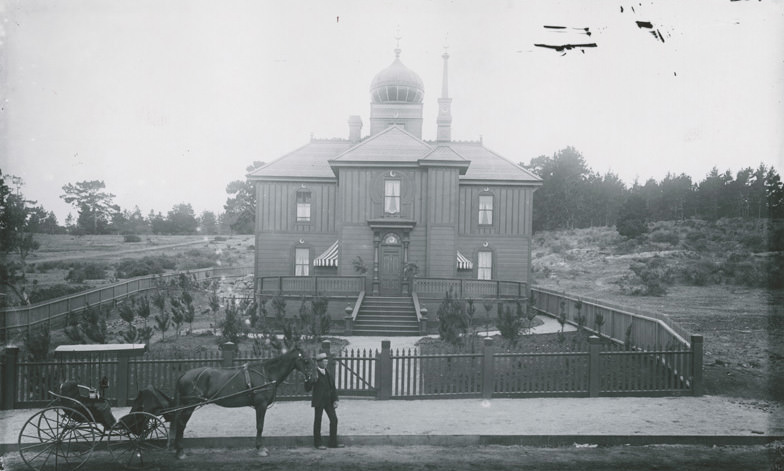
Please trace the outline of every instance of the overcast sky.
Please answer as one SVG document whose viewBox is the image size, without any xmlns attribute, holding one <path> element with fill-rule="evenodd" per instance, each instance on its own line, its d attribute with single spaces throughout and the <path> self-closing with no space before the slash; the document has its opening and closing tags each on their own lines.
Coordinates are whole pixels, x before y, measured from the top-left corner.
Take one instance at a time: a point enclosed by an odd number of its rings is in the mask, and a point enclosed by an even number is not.
<svg viewBox="0 0 784 471">
<path fill-rule="evenodd" d="M 348 115 L 360 115 L 369 133 L 369 85 L 375 74 L 392 63 L 398 27 L 402 62 L 421 76 L 425 84 L 423 138 L 435 138 L 436 99 L 440 96 L 443 46 L 449 44 L 449 93 L 452 99 L 453 140 L 478 140 L 513 162 L 525 162 L 573 145 L 595 172 L 616 172 L 627 184 L 684 172 L 698 182 L 715 166 L 724 171 L 765 164 L 784 171 L 784 3 L 780 1 L 679 0 L 646 2 L 565 0 L 519 1 L 279 1 L 117 0 L 21 1 L 2 0 L 2 108 L 0 169 L 24 179 L 23 194 L 56 213 L 61 224 L 72 209 L 60 199 L 63 184 L 102 179 L 121 208 L 165 213 L 178 203 L 191 203 L 195 211 L 222 211 L 228 182 L 245 178 L 246 167 L 256 160 L 268 162 L 307 143 L 312 135 L 319 138 L 348 137 Z M 559 51 L 534 44 L 593 44 L 597 46 Z"/>
</svg>

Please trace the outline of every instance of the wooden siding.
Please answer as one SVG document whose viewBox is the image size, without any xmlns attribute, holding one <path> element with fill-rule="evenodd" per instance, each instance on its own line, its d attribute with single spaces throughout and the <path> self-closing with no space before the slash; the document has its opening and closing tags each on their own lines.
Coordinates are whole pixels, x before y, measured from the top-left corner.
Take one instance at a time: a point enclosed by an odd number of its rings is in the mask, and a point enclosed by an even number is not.
<svg viewBox="0 0 784 471">
<path fill-rule="evenodd" d="M 264 182 L 256 183 L 257 210 L 256 225 L 256 232 L 279 232 L 322 233 L 335 232 L 336 222 L 336 208 L 337 186 L 333 183 Z M 307 223 L 297 223 L 296 218 L 296 195 L 298 190 L 309 190 L 311 194 L 311 221 Z"/>
<path fill-rule="evenodd" d="M 338 234 L 334 233 L 318 234 L 313 233 L 304 235 L 300 233 L 290 232 L 282 233 L 263 233 L 257 234 L 256 256 L 256 276 L 288 276 L 294 274 L 294 252 L 296 247 L 310 248 L 310 275 L 314 274 L 313 259 L 322 253 L 338 239 Z M 301 238 L 304 242 L 302 244 L 298 243 Z"/>
<path fill-rule="evenodd" d="M 442 226 L 428 225 L 427 261 L 426 272 L 420 276 L 433 277 L 454 277 L 456 270 L 456 248 L 455 243 L 456 235 L 453 226 Z"/>
<path fill-rule="evenodd" d="M 492 251 L 493 257 L 492 278 L 496 280 L 504 280 L 528 282 L 529 271 L 530 237 L 492 237 L 473 236 L 469 237 L 458 237 L 455 248 L 471 260 L 474 265 L 470 278 L 476 279 L 478 266 L 478 251 Z M 489 243 L 487 247 L 482 247 L 485 241 Z"/>
<path fill-rule="evenodd" d="M 459 217 L 458 230 L 460 235 L 531 235 L 531 217 L 533 193 L 533 188 L 494 186 L 468 185 L 461 185 L 459 196 Z M 480 194 L 493 194 L 493 222 L 491 227 L 480 226 L 478 222 L 478 202 Z M 484 188 L 488 188 L 488 192 L 484 192 Z"/>
<path fill-rule="evenodd" d="M 384 218 L 384 180 L 388 177 L 390 170 L 373 168 L 345 168 L 340 170 L 340 184 L 338 190 L 340 217 L 341 222 L 347 224 L 365 224 L 368 219 Z M 421 192 L 421 173 L 412 169 L 394 169 L 395 177 L 400 179 L 401 185 L 400 218 L 420 220 L 421 216 L 421 201 L 419 196 Z"/>
<path fill-rule="evenodd" d="M 354 269 L 352 261 L 357 257 L 361 257 L 368 270 L 365 274 L 366 277 L 372 278 L 373 261 L 374 257 L 373 234 L 372 230 L 365 224 L 361 225 L 344 225 L 341 229 L 340 238 L 341 242 L 340 247 L 338 273 L 342 276 L 350 276 L 359 275 Z"/>
<path fill-rule="evenodd" d="M 458 221 L 458 173 L 457 169 L 451 168 L 429 168 L 427 172 L 427 204 L 428 224 L 445 224 L 456 225 Z"/>
</svg>

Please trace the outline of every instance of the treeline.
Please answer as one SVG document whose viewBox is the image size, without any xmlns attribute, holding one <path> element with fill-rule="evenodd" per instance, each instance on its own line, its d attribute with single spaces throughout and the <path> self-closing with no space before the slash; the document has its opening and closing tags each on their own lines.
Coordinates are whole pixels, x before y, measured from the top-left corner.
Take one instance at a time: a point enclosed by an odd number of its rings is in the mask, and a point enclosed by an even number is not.
<svg viewBox="0 0 784 471">
<path fill-rule="evenodd" d="M 89 234 L 159 234 L 176 235 L 199 234 L 253 234 L 255 219 L 255 192 L 252 184 L 243 180 L 231 181 L 226 188 L 228 197 L 224 205 L 224 212 L 217 214 L 210 211 L 204 211 L 197 215 L 191 205 L 186 203 L 176 204 L 165 215 L 160 212 L 151 211 L 145 217 L 137 206 L 130 210 L 121 208 L 114 203 L 115 195 L 106 191 L 105 182 L 98 180 L 84 181 L 63 185 L 61 199 L 73 206 L 77 214 L 69 213 L 62 226 L 53 211 L 48 211 L 35 201 L 29 200 L 23 195 L 23 181 L 17 177 L 3 174 L 0 169 L 0 236 L 13 232 L 29 234 L 36 233 L 47 233 L 51 234 L 66 233 L 78 235 Z M 251 171 L 264 163 L 255 162 L 245 170 Z"/>
<path fill-rule="evenodd" d="M 611 226 L 630 218 L 644 222 L 692 219 L 716 220 L 724 218 L 784 219 L 784 184 L 774 168 L 761 164 L 756 168 L 743 168 L 734 175 L 728 170 L 721 173 L 715 166 L 706 177 L 697 183 L 690 176 L 669 174 L 659 182 L 651 178 L 643 184 L 636 182 L 629 188 L 612 171 L 602 175 L 591 170 L 580 153 L 572 147 L 567 147 L 550 157 L 542 156 L 532 159 L 529 164 L 519 163 L 542 178 L 543 183 L 534 196 L 533 231 L 581 228 L 600 226 Z"/>
</svg>

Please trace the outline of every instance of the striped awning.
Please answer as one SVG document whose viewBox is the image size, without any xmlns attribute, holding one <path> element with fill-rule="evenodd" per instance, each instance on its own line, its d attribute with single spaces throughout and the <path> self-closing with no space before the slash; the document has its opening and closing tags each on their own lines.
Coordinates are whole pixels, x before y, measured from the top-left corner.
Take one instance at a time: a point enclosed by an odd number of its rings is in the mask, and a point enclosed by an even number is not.
<svg viewBox="0 0 784 471">
<path fill-rule="evenodd" d="M 457 270 L 473 270 L 473 263 L 466 257 L 457 250 Z"/>
<path fill-rule="evenodd" d="M 338 267 L 339 241 L 340 240 L 336 240 L 327 250 L 320 255 L 314 259 L 314 266 L 323 267 Z"/>
</svg>

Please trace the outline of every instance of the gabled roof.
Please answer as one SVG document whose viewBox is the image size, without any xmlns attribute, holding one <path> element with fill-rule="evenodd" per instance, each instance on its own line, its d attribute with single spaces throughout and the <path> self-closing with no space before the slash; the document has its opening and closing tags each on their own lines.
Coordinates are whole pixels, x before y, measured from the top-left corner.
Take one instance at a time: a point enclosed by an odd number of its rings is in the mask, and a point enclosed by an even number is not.
<svg viewBox="0 0 784 471">
<path fill-rule="evenodd" d="M 407 162 L 414 163 L 418 160 L 432 151 L 433 147 L 400 127 L 396 126 L 391 126 L 381 131 L 334 158 L 332 162 Z"/>
<path fill-rule="evenodd" d="M 332 172 L 335 167 L 362 165 L 377 166 L 413 166 L 442 164 L 461 167 L 460 181 L 466 183 L 488 183 L 541 184 L 541 178 L 486 148 L 479 142 L 425 142 L 398 126 L 392 126 L 357 143 L 341 139 L 315 140 L 248 174 L 250 180 L 277 180 L 328 179 L 334 181 L 336 175 Z"/>
</svg>

